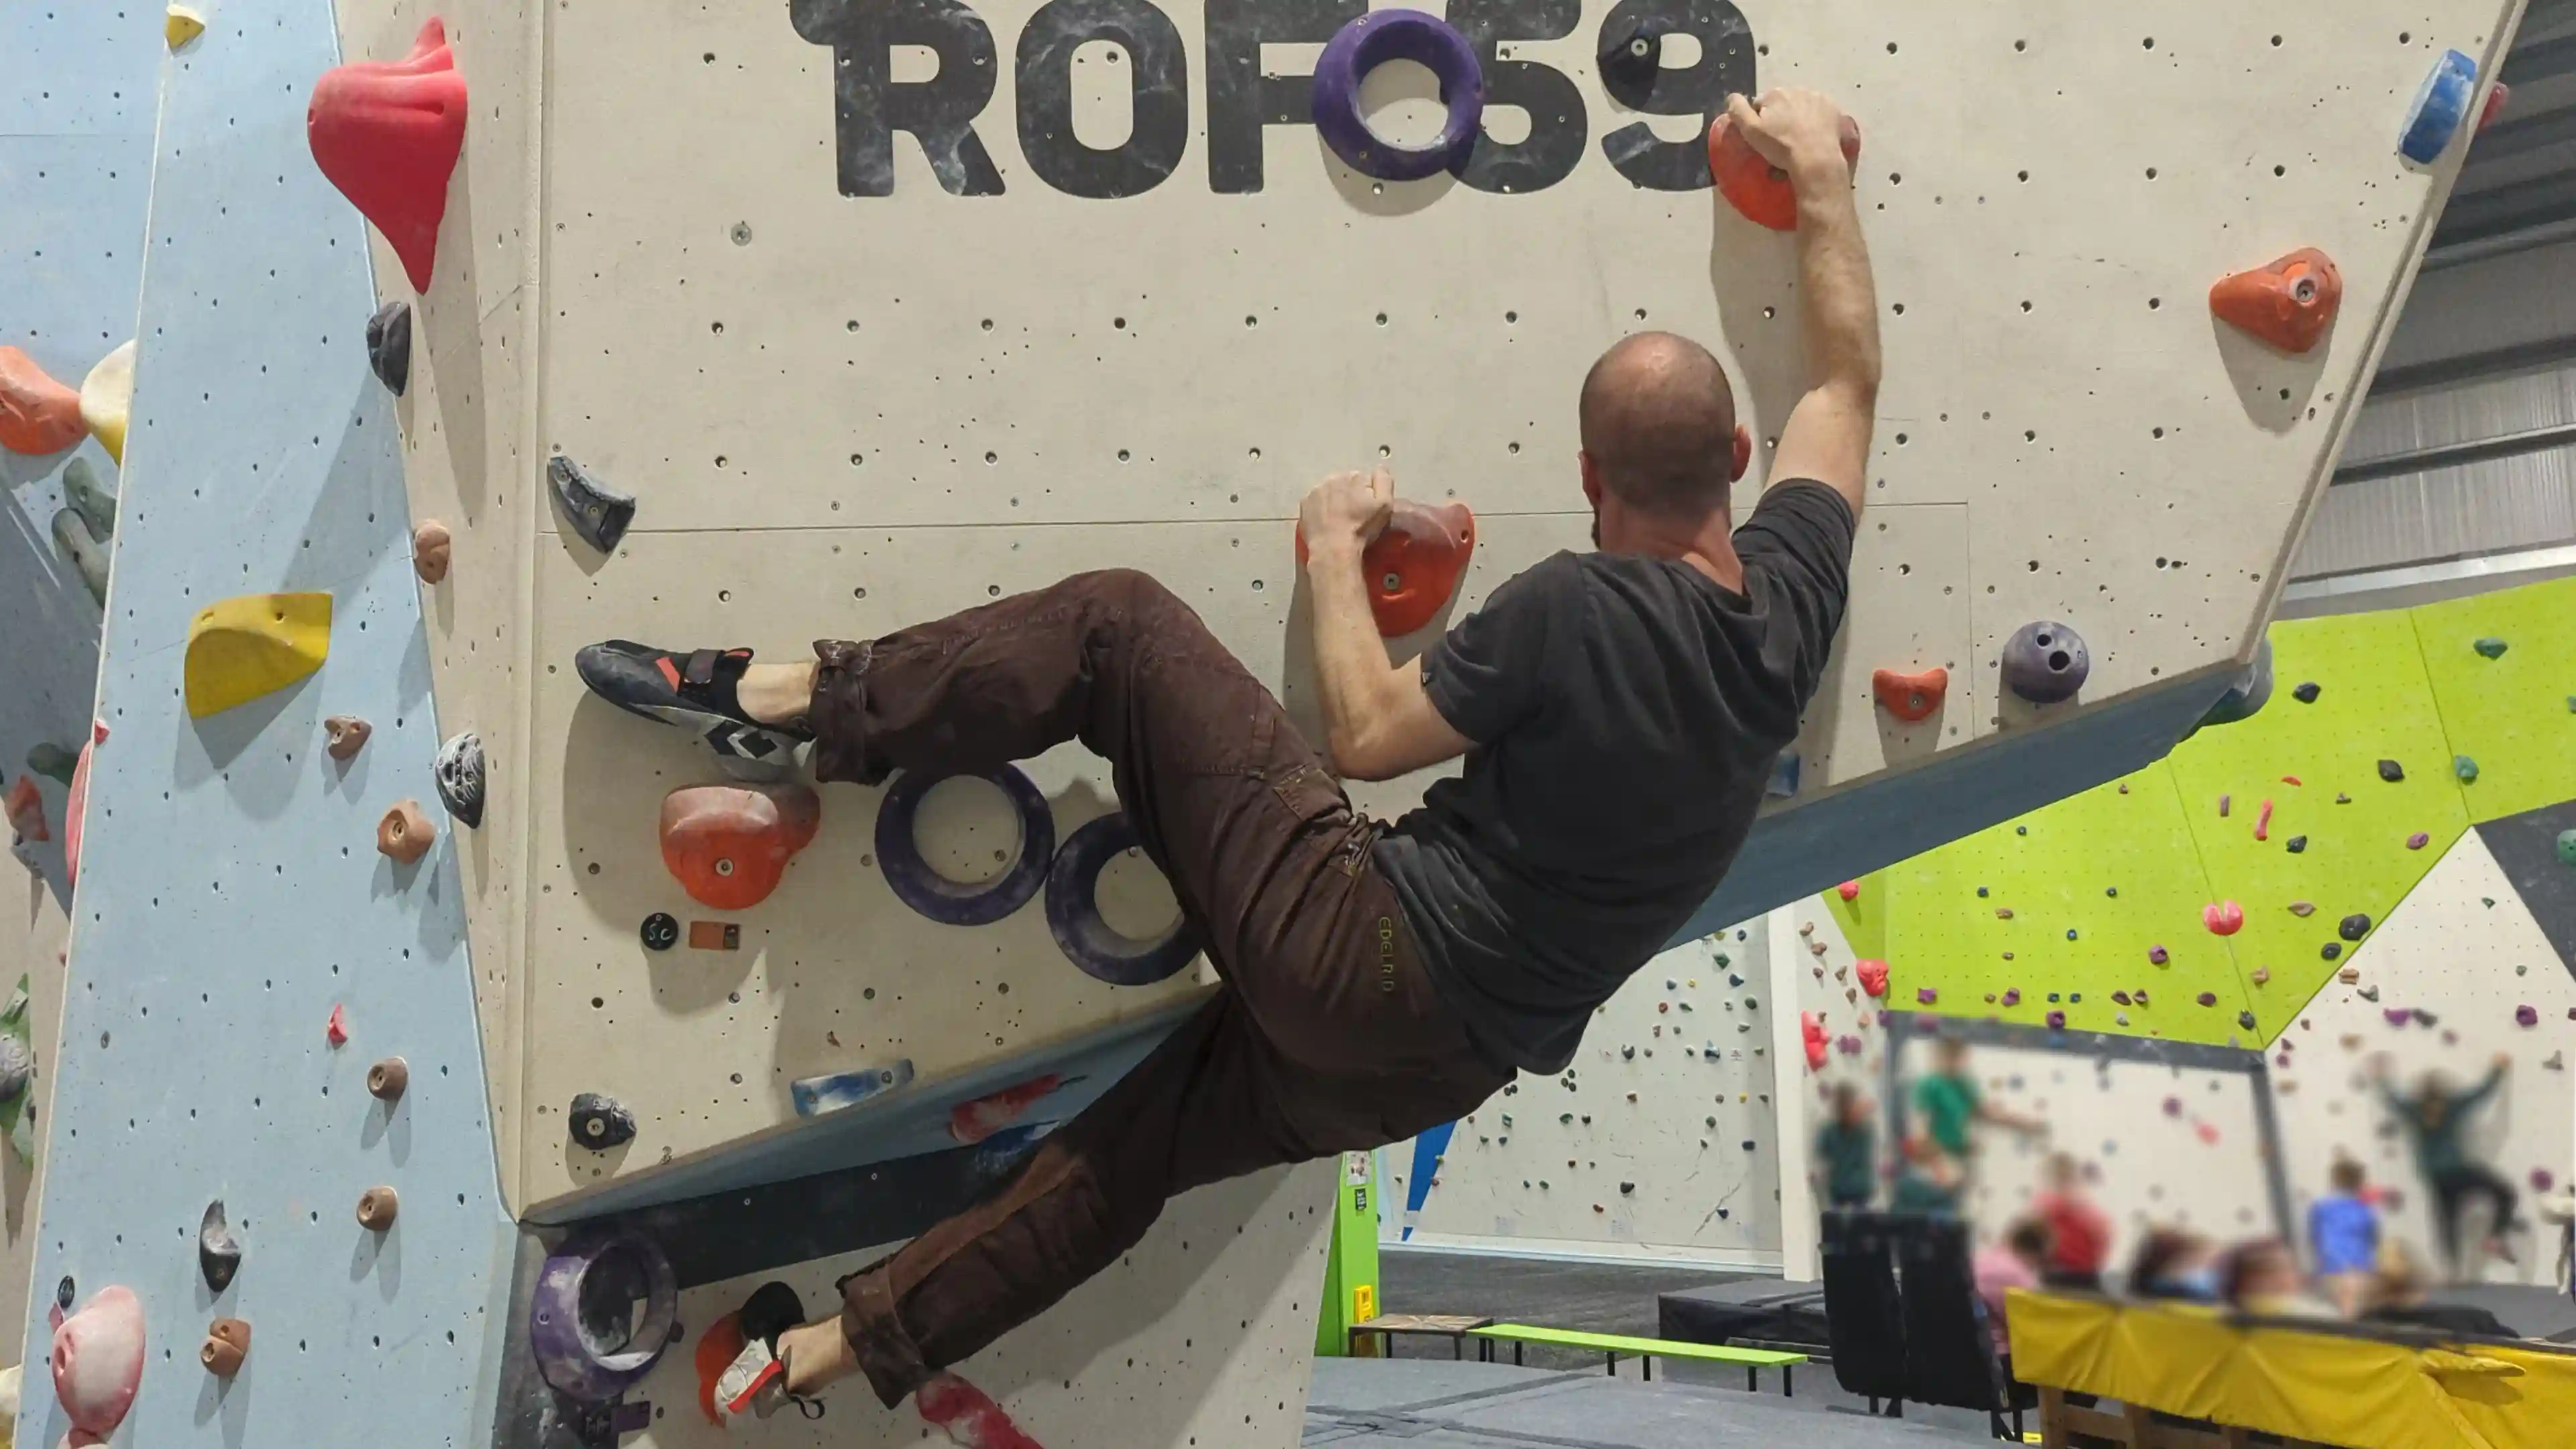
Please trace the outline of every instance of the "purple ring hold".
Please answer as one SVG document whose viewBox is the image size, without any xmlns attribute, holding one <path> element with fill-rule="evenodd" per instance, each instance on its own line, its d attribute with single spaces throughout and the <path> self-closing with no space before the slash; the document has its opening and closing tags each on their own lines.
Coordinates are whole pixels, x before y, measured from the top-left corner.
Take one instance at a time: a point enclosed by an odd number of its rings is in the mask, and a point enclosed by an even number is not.
<svg viewBox="0 0 2576 1449">
<path fill-rule="evenodd" d="M 1342 160 L 1359 172 L 1383 181 L 1417 181 L 1463 165 L 1477 140 L 1484 101 L 1484 80 L 1476 54 L 1464 36 L 1442 19 L 1415 9 L 1373 10 L 1344 25 L 1326 46 L 1313 72 L 1310 106 L 1318 133 Z M 1363 78 L 1378 65 L 1395 60 L 1411 60 L 1434 72 L 1449 113 L 1438 141 L 1427 147 L 1396 146 L 1377 137 L 1362 114 L 1359 93 Z"/>
<path fill-rule="evenodd" d="M 1004 919 L 1032 899 L 1044 885 L 1055 850 L 1055 828 L 1049 803 L 1028 776 L 1014 765 L 987 772 L 904 772 L 885 792 L 875 823 L 875 850 L 885 879 L 898 898 L 928 919 L 963 927 L 989 924 Z M 1020 852 L 1009 870 L 992 882 L 969 885 L 942 877 L 921 855 L 913 834 L 919 805 L 934 786 L 959 773 L 988 781 L 1004 792 L 1021 819 Z"/>
<path fill-rule="evenodd" d="M 609 1401 L 647 1376 L 670 1343 L 677 1320 L 677 1277 L 666 1255 L 652 1240 L 636 1233 L 591 1231 L 575 1233 L 547 1257 L 531 1299 L 530 1342 L 545 1381 L 567 1396 L 589 1404 Z M 643 1321 L 625 1332 L 637 1296 L 647 1303 Z"/>
<path fill-rule="evenodd" d="M 1186 967 L 1203 949 L 1186 913 L 1157 941 L 1136 941 L 1110 927 L 1098 910 L 1095 891 L 1099 876 L 1110 860 L 1139 842 L 1124 813 L 1101 816 L 1074 831 L 1055 858 L 1047 877 L 1046 908 L 1051 933 L 1067 957 L 1086 974 L 1111 985 L 1136 986 L 1162 981 Z"/>
</svg>

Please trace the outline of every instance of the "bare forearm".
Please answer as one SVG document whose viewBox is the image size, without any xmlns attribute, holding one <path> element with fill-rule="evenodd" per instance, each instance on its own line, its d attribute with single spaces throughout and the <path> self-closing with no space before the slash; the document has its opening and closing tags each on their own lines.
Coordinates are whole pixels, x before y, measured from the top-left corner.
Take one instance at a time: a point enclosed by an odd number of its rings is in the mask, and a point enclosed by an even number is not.
<svg viewBox="0 0 2576 1449">
<path fill-rule="evenodd" d="M 1874 279 L 1846 161 L 1838 152 L 1797 158 L 1793 178 L 1799 206 L 1798 240 L 1811 387 L 1849 390 L 1860 402 L 1874 401 L 1881 374 L 1881 345 Z"/>
<path fill-rule="evenodd" d="M 1313 551 L 1307 568 L 1312 608 L 1315 664 L 1328 734 L 1328 751 L 1340 773 L 1351 776 L 1350 762 L 1361 758 L 1371 721 L 1380 717 L 1385 707 L 1380 695 L 1390 682 L 1392 663 L 1369 607 L 1361 554 L 1356 548 L 1327 548 Z"/>
</svg>

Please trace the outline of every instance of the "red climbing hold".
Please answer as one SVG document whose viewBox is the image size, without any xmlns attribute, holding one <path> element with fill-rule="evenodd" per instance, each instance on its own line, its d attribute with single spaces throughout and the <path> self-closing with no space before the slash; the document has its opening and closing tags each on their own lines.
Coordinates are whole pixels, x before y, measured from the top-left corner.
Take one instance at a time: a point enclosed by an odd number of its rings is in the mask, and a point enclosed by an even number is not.
<svg viewBox="0 0 2576 1449">
<path fill-rule="evenodd" d="M 85 743 L 77 759 L 65 806 L 64 847 L 67 885 L 76 885 L 81 853 L 86 796 L 94 749 L 108 737 L 108 728 L 101 722 L 93 721 L 93 737 Z"/>
<path fill-rule="evenodd" d="M 2222 320 L 2288 353 L 2303 354 L 2312 349 L 2337 316 L 2344 287 L 2337 267 L 2325 253 L 2310 247 L 2285 255 L 2262 269 L 2229 275 L 2213 286 L 2210 296 L 2211 311 Z"/>
<path fill-rule="evenodd" d="M 2205 905 L 2203 912 L 2204 925 L 2213 935 L 2232 936 L 2242 929 L 2244 917 L 2241 906 L 2232 900 Z"/>
<path fill-rule="evenodd" d="M 1706 139 L 1711 171 L 1717 187 L 1735 209 L 1747 219 L 1776 231 L 1792 231 L 1798 223 L 1795 191 L 1786 173 L 1761 156 L 1735 129 L 1730 117 L 1718 116 Z M 1862 145 L 1858 123 L 1847 115 L 1842 119 L 1841 138 L 1845 158 L 1856 167 Z"/>
<path fill-rule="evenodd" d="M 6 793 L 5 804 L 9 825 L 19 838 L 28 842 L 45 842 L 53 839 L 44 815 L 42 798 L 31 777 L 22 773 Z"/>
<path fill-rule="evenodd" d="M 466 121 L 466 84 L 455 68 L 441 19 L 433 17 L 422 27 L 411 54 L 397 62 L 354 62 L 329 69 L 315 84 L 308 110 L 308 140 L 318 168 L 379 230 L 401 260 L 415 292 L 429 289 L 449 179 L 460 153 Z"/>
<path fill-rule="evenodd" d="M 2259 842 L 2268 841 L 2268 830 L 2274 811 L 2274 802 L 2267 798 L 2261 802 L 2258 814 L 2258 820 L 2252 837 Z"/>
<path fill-rule="evenodd" d="M 0 346 L 0 447 L 23 455 L 42 456 L 73 447 L 86 436 L 77 390 L 49 376 L 28 354 L 13 346 Z"/>
<path fill-rule="evenodd" d="M 1050 1073 L 1017 1085 L 959 1105 L 950 1114 L 949 1131 L 953 1139 L 962 1144 L 971 1145 L 982 1142 L 1018 1119 L 1032 1104 L 1057 1090 L 1063 1080 L 1060 1074 Z"/>
<path fill-rule="evenodd" d="M 335 1048 L 345 1045 L 350 1038 L 343 1005 L 334 1004 L 326 1024 L 326 1038 L 331 1046 Z"/>
<path fill-rule="evenodd" d="M 1937 666 L 1917 673 L 1908 674 L 1886 669 L 1876 670 L 1873 675 L 1873 689 L 1876 702 L 1892 716 L 1906 723 L 1918 723 L 1940 710 L 1946 695 L 1948 670 Z"/>
<path fill-rule="evenodd" d="M 925 1421 L 942 1430 L 953 1443 L 967 1449 L 1044 1449 L 1038 1442 L 1022 1431 L 988 1395 L 951 1371 L 936 1374 L 913 1393 L 916 1410 Z"/>
<path fill-rule="evenodd" d="M 1398 500 L 1382 533 L 1364 549 L 1362 563 L 1373 615 L 1382 637 L 1394 638 L 1414 633 L 1431 623 L 1450 600 L 1472 557 L 1476 531 L 1472 512 L 1463 502 L 1432 506 Z M 1302 570 L 1309 556 L 1301 527 L 1296 536 L 1296 557 Z"/>
<path fill-rule="evenodd" d="M 2503 82 L 2491 86 L 2481 111 L 2475 132 L 2481 134 L 2498 120 L 2510 103 L 2511 87 Z"/>
<path fill-rule="evenodd" d="M 1802 1012 L 1800 1020 L 1803 1046 L 1810 1071 L 1823 1069 L 1827 1058 L 1828 1038 L 1821 1019 L 1814 1012 Z"/>
<path fill-rule="evenodd" d="M 1889 985 L 1889 964 L 1882 960 L 1864 959 L 1856 962 L 1855 967 L 1862 988 L 1873 998 L 1883 998 L 1887 993 Z"/>
<path fill-rule="evenodd" d="M 775 890 L 790 859 L 814 839 L 820 824 L 820 798 L 810 787 L 792 783 L 688 786 L 666 795 L 660 819 L 661 850 L 666 867 L 692 898 L 716 910 L 743 910 L 757 905 Z"/>
<path fill-rule="evenodd" d="M 1847 903 L 1855 901 L 1858 897 L 1861 889 L 1857 880 L 1847 880 L 1838 885 L 1837 892 L 1841 899 Z"/>
</svg>

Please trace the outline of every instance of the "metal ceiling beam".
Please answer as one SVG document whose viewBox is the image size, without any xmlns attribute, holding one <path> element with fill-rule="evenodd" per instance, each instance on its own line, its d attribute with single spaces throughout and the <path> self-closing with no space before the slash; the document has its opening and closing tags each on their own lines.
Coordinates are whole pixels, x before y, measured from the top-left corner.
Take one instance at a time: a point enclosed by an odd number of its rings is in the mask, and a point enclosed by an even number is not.
<svg viewBox="0 0 2576 1449">
<path fill-rule="evenodd" d="M 2576 73 L 2576 35 L 2516 45 L 2508 55 L 2500 74 L 2501 82 L 2510 85 L 2525 85 Z"/>
<path fill-rule="evenodd" d="M 2337 469 L 2330 482 L 2334 485 L 2344 485 L 2545 452 L 2576 445 L 2576 424 L 2565 424 L 2451 444 L 2430 446 L 2347 464 Z"/>
<path fill-rule="evenodd" d="M 2373 381 L 2368 396 L 2375 400 L 2467 384 L 2515 374 L 2563 366 L 2576 361 L 2576 336 L 2547 339 L 2413 365 L 2382 369 Z"/>
<path fill-rule="evenodd" d="M 2432 245 L 2437 248 L 2518 232 L 2576 217 L 2576 172 L 2543 177 L 2515 187 L 2455 198 L 2437 224 Z"/>
<path fill-rule="evenodd" d="M 2576 108 L 2557 108 L 2518 118 L 2504 119 L 2476 136 L 2471 143 L 2470 164 L 2488 163 L 2526 154 L 2576 139 Z"/>
</svg>

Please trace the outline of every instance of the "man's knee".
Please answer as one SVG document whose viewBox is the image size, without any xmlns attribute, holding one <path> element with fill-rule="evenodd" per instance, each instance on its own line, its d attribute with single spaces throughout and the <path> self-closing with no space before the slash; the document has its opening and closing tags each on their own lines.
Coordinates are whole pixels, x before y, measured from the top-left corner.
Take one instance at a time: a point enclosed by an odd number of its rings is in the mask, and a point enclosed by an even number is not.
<svg viewBox="0 0 2576 1449">
<path fill-rule="evenodd" d="M 1086 593 L 1117 609 L 1139 618 L 1157 617 L 1175 611 L 1188 612 L 1186 605 L 1155 577 L 1141 570 L 1121 567 L 1078 574 L 1072 581 Z"/>
</svg>

